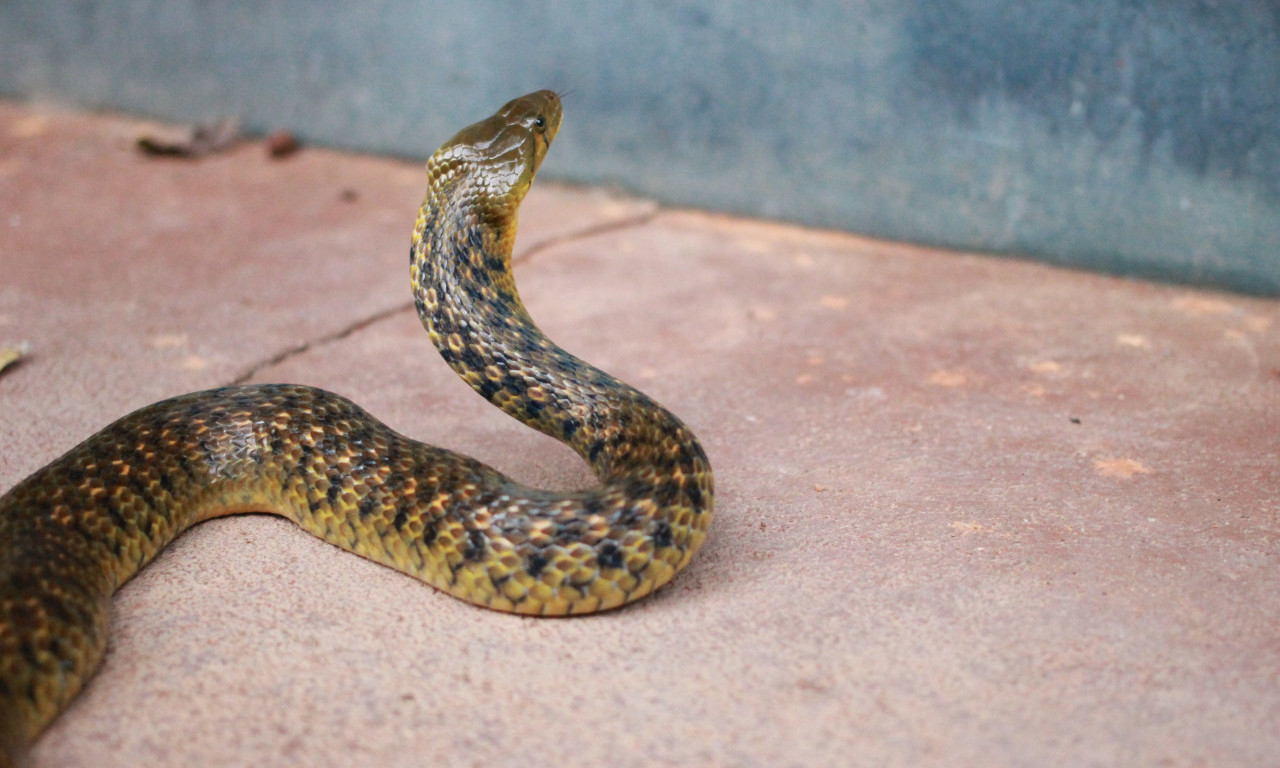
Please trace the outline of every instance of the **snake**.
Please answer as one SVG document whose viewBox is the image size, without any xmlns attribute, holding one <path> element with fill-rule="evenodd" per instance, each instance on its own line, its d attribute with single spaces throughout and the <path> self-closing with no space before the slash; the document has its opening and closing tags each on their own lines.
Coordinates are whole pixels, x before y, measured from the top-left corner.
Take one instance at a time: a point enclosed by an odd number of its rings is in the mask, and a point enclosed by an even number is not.
<svg viewBox="0 0 1280 768">
<path fill-rule="evenodd" d="M 16 485 L 0 499 L 0 759 L 13 764 L 88 682 L 106 654 L 111 596 L 177 536 L 198 522 L 230 514 L 260 512 L 280 515 L 329 543 L 407 574 L 462 600 L 502 612 L 545 617 L 611 610 L 650 594 L 686 566 L 705 542 L 713 514 L 713 475 L 705 450 L 684 422 L 645 394 L 562 349 L 538 328 L 519 297 L 511 268 L 519 208 L 562 121 L 562 101 L 554 91 L 542 90 L 511 100 L 490 117 L 461 129 L 427 161 L 427 192 L 415 223 L 409 257 L 414 306 L 427 334 L 447 364 L 480 395 L 512 417 L 568 445 L 588 463 L 599 483 L 583 490 L 555 491 L 526 486 L 473 458 L 400 435 L 345 397 L 318 388 L 285 383 L 229 386 L 159 401 L 118 419 Z"/>
</svg>

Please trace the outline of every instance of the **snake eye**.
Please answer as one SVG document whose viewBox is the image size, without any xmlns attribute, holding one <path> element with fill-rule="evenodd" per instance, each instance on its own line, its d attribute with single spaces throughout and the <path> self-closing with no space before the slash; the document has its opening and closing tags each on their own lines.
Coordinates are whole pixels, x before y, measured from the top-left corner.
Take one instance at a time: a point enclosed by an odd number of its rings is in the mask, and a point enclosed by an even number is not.
<svg viewBox="0 0 1280 768">
<path fill-rule="evenodd" d="M 546 121 L 544 116 L 539 115 L 535 117 L 533 122 L 533 126 L 536 130 L 540 131 L 545 130 L 546 126 Z"/>
</svg>

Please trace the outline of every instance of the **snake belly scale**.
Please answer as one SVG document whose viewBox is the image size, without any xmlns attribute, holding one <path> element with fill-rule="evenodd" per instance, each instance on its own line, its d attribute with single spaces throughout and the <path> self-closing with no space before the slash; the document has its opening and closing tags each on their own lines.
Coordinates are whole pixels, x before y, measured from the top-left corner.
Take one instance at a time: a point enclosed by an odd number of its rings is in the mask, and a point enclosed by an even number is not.
<svg viewBox="0 0 1280 768">
<path fill-rule="evenodd" d="M 430 337 L 448 364 L 486 399 L 517 419 L 568 444 L 588 462 L 601 483 L 593 489 L 564 493 L 525 487 L 471 458 L 400 436 L 345 398 L 316 388 L 292 385 L 236 386 L 180 396 L 142 408 L 105 428 L 0 496 L 0 761 L 14 761 L 87 682 L 105 653 L 111 595 L 182 531 L 208 518 L 249 511 L 280 514 L 328 542 L 422 580 L 457 597 L 496 610 L 538 615 L 586 614 L 623 605 L 667 583 L 703 545 L 712 517 L 713 478 L 706 455 L 691 431 L 674 415 L 633 388 L 564 351 L 539 330 L 520 301 L 510 267 L 518 209 L 561 122 L 561 103 L 555 92 L 541 91 L 511 101 L 492 116 L 455 134 L 428 161 L 428 189 L 413 235 L 410 258 L 414 305 Z"/>
</svg>

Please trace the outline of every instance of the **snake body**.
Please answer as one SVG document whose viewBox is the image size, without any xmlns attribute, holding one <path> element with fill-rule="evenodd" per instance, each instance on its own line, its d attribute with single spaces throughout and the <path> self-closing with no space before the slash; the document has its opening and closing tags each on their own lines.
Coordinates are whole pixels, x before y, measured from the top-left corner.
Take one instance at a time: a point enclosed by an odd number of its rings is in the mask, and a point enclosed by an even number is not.
<svg viewBox="0 0 1280 768">
<path fill-rule="evenodd" d="M 0 761 L 14 759 L 74 697 L 97 668 L 106 649 L 110 595 L 187 527 L 214 517 L 249 511 L 280 514 L 328 542 L 408 574 L 464 600 L 502 611 L 541 615 L 577 614 L 611 609 L 646 595 L 671 580 L 701 546 L 712 518 L 712 474 L 706 455 L 687 426 L 651 398 L 561 349 L 537 328 L 519 298 L 510 267 L 518 208 L 561 122 L 561 103 L 555 92 L 541 91 L 511 101 L 494 115 L 459 132 L 428 160 L 428 190 L 413 233 L 410 260 L 415 307 L 431 339 L 450 366 L 486 399 L 519 420 L 566 443 L 588 462 L 601 483 L 593 489 L 563 493 L 524 487 L 476 460 L 401 436 L 345 398 L 317 388 L 291 385 L 234 386 L 181 396 L 142 408 L 105 428 L 0 496 Z"/>
</svg>

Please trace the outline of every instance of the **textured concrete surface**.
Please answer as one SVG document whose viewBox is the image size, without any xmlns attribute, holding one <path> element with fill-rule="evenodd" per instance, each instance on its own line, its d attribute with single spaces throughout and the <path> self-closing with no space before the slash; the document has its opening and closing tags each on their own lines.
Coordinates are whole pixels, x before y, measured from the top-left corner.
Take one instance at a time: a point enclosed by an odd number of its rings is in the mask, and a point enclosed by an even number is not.
<svg viewBox="0 0 1280 768">
<path fill-rule="evenodd" d="M 666 402 L 703 437 L 718 476 L 718 517 L 706 549 L 668 589 L 628 610 L 576 620 L 534 620 L 481 611 L 327 545 L 275 518 L 250 515 L 210 522 L 186 534 L 117 596 L 109 656 L 87 691 L 36 746 L 34 766 L 786 765 L 1270 765 L 1280 752 L 1280 303 L 670 209 L 595 192 L 541 184 L 525 206 L 518 277 L 529 308 L 552 337 Z M 0 376 L 0 487 L 7 487 L 120 414 L 163 396 L 238 380 L 307 382 L 348 394 L 401 431 L 478 456 L 523 480 L 566 488 L 590 482 L 576 456 L 499 414 L 457 381 L 429 346 L 408 304 L 406 254 L 423 178 L 416 165 L 310 150 L 276 163 L 257 144 L 196 162 L 146 160 L 131 149 L 139 122 L 0 105 L 0 339 L 30 342 L 31 358 Z"/>
<path fill-rule="evenodd" d="M 769 217 L 919 243 L 1024 255 L 1064 264 L 1280 296 L 1280 15 L 1276 0 L 924 0 L 622 1 L 547 0 L 543 2 L 400 0 L 369 2 L 145 0 L 0 1 L 0 94 L 119 109 L 184 121 L 237 115 L 262 132 L 286 127 L 334 147 L 425 157 L 447 136 L 518 94 L 548 87 L 569 91 L 569 123 L 543 176 L 581 183 L 616 185 L 670 203 Z"/>
</svg>

